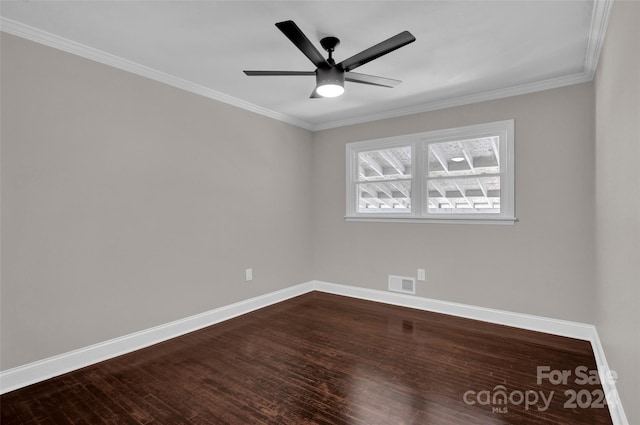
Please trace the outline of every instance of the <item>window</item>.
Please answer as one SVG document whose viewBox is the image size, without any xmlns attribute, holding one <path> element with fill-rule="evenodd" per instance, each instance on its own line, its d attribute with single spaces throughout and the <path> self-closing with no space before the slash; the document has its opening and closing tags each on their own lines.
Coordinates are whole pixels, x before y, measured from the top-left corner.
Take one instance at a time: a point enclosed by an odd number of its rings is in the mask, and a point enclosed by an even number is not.
<svg viewBox="0 0 640 425">
<path fill-rule="evenodd" d="M 382 139 L 351 143 L 347 145 L 347 219 L 362 220 L 387 220 L 445 222 L 476 222 L 511 223 L 515 222 L 514 207 L 514 120 L 497 122 Z"/>
</svg>

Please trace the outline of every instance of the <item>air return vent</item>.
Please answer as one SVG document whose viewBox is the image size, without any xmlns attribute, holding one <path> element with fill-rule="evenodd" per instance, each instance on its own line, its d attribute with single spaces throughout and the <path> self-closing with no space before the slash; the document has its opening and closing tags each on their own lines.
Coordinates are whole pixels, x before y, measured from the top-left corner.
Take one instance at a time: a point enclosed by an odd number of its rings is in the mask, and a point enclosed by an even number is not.
<svg viewBox="0 0 640 425">
<path fill-rule="evenodd" d="M 415 294 L 415 279 L 410 277 L 406 277 L 391 275 L 389 275 L 388 281 L 388 285 L 389 291 L 405 293 L 411 294 Z"/>
</svg>

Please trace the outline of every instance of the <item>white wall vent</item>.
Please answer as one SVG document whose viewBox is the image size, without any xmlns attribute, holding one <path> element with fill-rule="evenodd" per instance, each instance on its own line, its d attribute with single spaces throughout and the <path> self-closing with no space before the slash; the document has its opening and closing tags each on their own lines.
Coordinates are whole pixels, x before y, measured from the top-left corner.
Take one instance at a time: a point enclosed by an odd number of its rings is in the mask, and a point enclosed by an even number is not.
<svg viewBox="0 0 640 425">
<path fill-rule="evenodd" d="M 393 275 L 389 275 L 388 280 L 388 287 L 389 291 L 405 293 L 411 294 L 415 294 L 415 278 L 398 276 Z"/>
</svg>

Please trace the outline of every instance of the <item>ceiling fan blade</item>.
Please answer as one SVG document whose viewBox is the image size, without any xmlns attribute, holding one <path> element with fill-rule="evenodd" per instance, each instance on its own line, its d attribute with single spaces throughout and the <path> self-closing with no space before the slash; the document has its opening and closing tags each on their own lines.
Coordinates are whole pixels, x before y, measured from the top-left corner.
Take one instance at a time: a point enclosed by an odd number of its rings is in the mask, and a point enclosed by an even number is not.
<svg viewBox="0 0 640 425">
<path fill-rule="evenodd" d="M 365 84 L 377 86 L 387 87 L 391 88 L 397 86 L 402 81 L 393 79 L 365 74 L 350 72 L 345 72 L 345 81 Z"/>
<path fill-rule="evenodd" d="M 315 71 L 265 71 L 245 70 L 244 73 L 249 76 L 311 76 L 315 75 Z"/>
<path fill-rule="evenodd" d="M 301 51 L 306 55 L 317 68 L 329 68 L 330 66 L 322 55 L 292 20 L 280 22 L 275 24 L 288 39 Z"/>
<path fill-rule="evenodd" d="M 400 33 L 345 60 L 342 61 L 339 65 L 346 71 L 350 71 L 377 58 L 389 53 L 416 40 L 414 36 L 409 31 L 404 31 Z"/>
</svg>

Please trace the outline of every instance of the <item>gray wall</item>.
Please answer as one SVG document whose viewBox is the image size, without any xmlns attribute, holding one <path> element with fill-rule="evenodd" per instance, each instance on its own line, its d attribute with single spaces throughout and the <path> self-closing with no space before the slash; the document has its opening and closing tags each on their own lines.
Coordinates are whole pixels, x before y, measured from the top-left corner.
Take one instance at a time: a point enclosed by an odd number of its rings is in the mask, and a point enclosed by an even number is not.
<svg viewBox="0 0 640 425">
<path fill-rule="evenodd" d="M 592 322 L 594 294 L 593 205 L 594 152 L 593 139 L 593 88 L 589 83 L 531 94 L 319 132 L 314 135 L 313 151 L 314 237 L 314 279 L 386 290 L 388 273 L 415 277 L 417 268 L 426 268 L 427 283 L 418 282 L 417 294 L 421 296 L 581 322 Z M 516 214 L 519 221 L 513 226 L 477 224 L 473 225 L 345 222 L 345 144 L 349 142 L 474 124 L 515 118 L 516 184 Z"/>
<path fill-rule="evenodd" d="M 596 228 L 597 266 L 596 293 L 596 314 L 595 321 L 609 364 L 619 375 L 618 388 L 630 424 L 640 424 L 640 406 L 638 402 L 640 391 L 640 32 L 640 2 L 615 1 L 595 81 L 596 108 Z"/>
<path fill-rule="evenodd" d="M 3 370 L 310 280 L 311 276 L 310 194 L 311 132 L 19 38 L 2 33 L 1 189 L 2 207 L 1 366 Z M 244 268 L 254 268 L 254 282 L 244 283 Z"/>
</svg>

